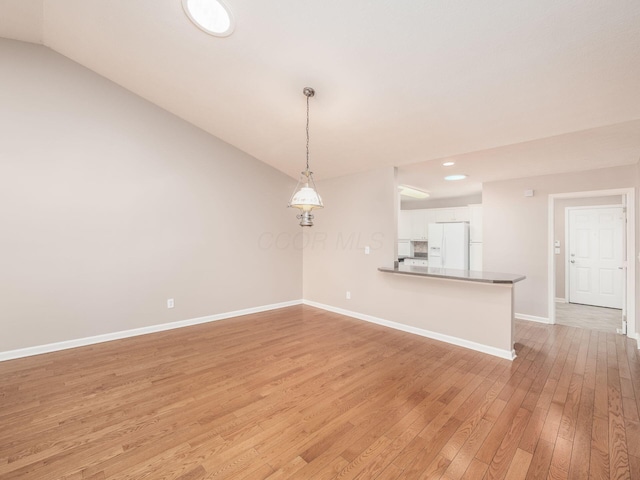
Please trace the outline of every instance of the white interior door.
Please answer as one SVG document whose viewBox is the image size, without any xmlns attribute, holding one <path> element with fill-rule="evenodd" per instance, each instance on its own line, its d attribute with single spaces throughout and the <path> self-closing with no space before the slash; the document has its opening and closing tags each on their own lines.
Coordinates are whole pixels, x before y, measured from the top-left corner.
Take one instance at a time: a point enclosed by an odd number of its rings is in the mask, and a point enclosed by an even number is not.
<svg viewBox="0 0 640 480">
<path fill-rule="evenodd" d="M 621 309 L 623 305 L 623 256 L 624 224 L 622 207 L 593 207 L 569 209 L 569 254 L 568 258 L 569 282 L 569 302 L 575 303 Z"/>
</svg>

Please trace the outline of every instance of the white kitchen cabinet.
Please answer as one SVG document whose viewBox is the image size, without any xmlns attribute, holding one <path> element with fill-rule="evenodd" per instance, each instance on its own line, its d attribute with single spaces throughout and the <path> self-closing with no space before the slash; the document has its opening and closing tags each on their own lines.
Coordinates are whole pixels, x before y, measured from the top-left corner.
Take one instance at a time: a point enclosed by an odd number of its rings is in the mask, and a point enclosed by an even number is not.
<svg viewBox="0 0 640 480">
<path fill-rule="evenodd" d="M 452 207 L 450 208 L 443 208 L 435 209 L 435 216 L 437 222 L 454 222 L 469 221 L 469 207 Z"/>
<path fill-rule="evenodd" d="M 453 222 L 470 221 L 470 215 L 469 207 L 453 207 L 449 208 L 426 209 L 406 210 L 400 210 L 399 214 L 398 239 L 410 239 L 416 241 L 428 241 L 428 225 L 433 223 L 442 222 Z"/>
<path fill-rule="evenodd" d="M 482 242 L 483 233 L 482 230 L 483 221 L 482 204 L 475 204 L 473 205 L 469 205 L 470 225 L 470 242 Z"/>
<path fill-rule="evenodd" d="M 411 247 L 411 243 L 410 240 L 405 240 L 399 239 L 397 243 L 398 253 L 398 257 L 407 257 L 412 255 Z"/>
<path fill-rule="evenodd" d="M 455 220 L 453 221 L 469 221 L 470 219 L 470 214 L 469 207 L 465 206 L 463 207 L 458 207 L 454 208 L 454 214 Z"/>
<path fill-rule="evenodd" d="M 412 210 L 399 210 L 398 229 L 398 239 L 411 239 L 412 229 Z"/>
<path fill-rule="evenodd" d="M 408 258 L 404 260 L 404 265 L 409 266 L 422 266 L 427 267 L 428 265 L 428 260 L 426 259 L 411 258 L 411 259 Z"/>
<path fill-rule="evenodd" d="M 435 214 L 436 222 L 450 222 L 454 221 L 455 216 L 453 210 L 453 208 L 438 208 L 440 209 L 435 209 Z"/>
<path fill-rule="evenodd" d="M 427 219 L 426 210 L 421 209 L 419 210 L 411 210 L 412 217 L 411 218 L 411 240 L 427 240 Z"/>
<path fill-rule="evenodd" d="M 427 227 L 427 235 L 428 233 L 428 225 L 437 222 L 437 216 L 436 209 L 426 209 L 425 212 L 425 216 Z"/>
<path fill-rule="evenodd" d="M 469 270 L 476 271 L 483 271 L 482 250 L 483 250 L 482 243 L 471 243 L 469 249 Z"/>
</svg>

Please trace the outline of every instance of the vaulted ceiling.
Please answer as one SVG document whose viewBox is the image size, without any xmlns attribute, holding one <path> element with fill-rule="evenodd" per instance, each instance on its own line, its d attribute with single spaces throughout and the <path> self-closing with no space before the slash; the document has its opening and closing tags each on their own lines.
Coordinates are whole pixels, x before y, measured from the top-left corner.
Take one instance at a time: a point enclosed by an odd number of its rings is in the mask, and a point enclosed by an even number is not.
<svg viewBox="0 0 640 480">
<path fill-rule="evenodd" d="M 87 67 L 293 177 L 297 175 L 304 163 L 305 98 L 302 93 L 303 86 L 313 86 L 318 94 L 311 100 L 311 165 L 318 178 L 332 177 L 389 165 L 404 165 L 466 154 L 465 160 L 483 162 L 502 146 L 524 145 L 505 152 L 504 162 L 538 162 L 560 146 L 575 156 L 562 170 L 636 163 L 640 157 L 640 12 L 639 0 L 594 1 L 574 0 L 480 1 L 420 0 L 225 0 L 236 20 L 235 32 L 225 39 L 211 36 L 194 27 L 183 11 L 181 0 L 0 0 L 0 36 L 42 44 Z M 601 154 L 597 160 L 584 145 L 610 143 L 614 137 L 619 154 Z"/>
</svg>

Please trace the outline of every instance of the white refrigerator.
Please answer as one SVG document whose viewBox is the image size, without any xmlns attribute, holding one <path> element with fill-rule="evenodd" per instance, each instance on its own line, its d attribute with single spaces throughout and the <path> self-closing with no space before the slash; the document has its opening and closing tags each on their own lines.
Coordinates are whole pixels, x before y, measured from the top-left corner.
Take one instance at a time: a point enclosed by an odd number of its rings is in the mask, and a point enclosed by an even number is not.
<svg viewBox="0 0 640 480">
<path fill-rule="evenodd" d="M 437 223 L 428 225 L 428 263 L 429 267 L 457 269 L 464 270 L 469 270 L 469 222 L 454 222 L 452 223 Z"/>
</svg>

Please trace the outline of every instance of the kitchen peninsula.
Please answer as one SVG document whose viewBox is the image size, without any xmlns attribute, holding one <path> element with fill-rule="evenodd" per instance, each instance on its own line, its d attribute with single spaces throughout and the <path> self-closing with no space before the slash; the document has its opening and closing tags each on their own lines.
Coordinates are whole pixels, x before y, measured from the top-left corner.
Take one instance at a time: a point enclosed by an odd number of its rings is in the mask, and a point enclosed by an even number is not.
<svg viewBox="0 0 640 480">
<path fill-rule="evenodd" d="M 512 360 L 516 357 L 513 341 L 513 297 L 515 284 L 525 279 L 523 275 L 402 265 L 377 268 L 380 272 L 389 273 L 388 286 L 394 290 L 400 302 L 405 302 L 420 306 L 421 312 L 417 318 L 406 318 L 413 324 L 421 327 L 406 329 L 418 334 L 469 348 Z"/>
</svg>

